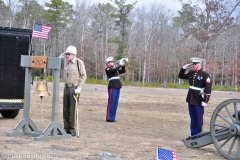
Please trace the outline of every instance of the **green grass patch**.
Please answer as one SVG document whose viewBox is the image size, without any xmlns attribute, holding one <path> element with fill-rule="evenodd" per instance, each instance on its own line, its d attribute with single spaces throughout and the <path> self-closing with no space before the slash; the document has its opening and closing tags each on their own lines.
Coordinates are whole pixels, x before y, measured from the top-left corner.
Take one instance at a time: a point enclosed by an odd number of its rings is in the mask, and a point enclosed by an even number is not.
<svg viewBox="0 0 240 160">
<path fill-rule="evenodd" d="M 214 86 L 212 86 L 212 90 L 225 91 L 236 91 L 236 90 L 237 89 L 234 89 L 230 87 L 224 86 L 221 88 L 222 87 L 218 84 Z M 240 92 L 240 89 L 237 90 L 238 92 L 239 90 Z"/>
<path fill-rule="evenodd" d="M 91 84 L 96 84 L 107 85 L 108 83 L 108 81 L 104 80 L 106 81 L 102 80 L 97 80 L 94 78 L 87 78 L 86 83 Z"/>
<path fill-rule="evenodd" d="M 171 83 L 167 83 L 166 86 L 166 88 L 186 89 L 190 88 L 188 83 L 176 84 Z M 86 83 L 89 84 L 95 84 L 108 85 L 109 81 L 107 80 L 97 80 L 94 78 L 87 78 Z M 212 85 L 212 90 L 223 91 L 236 91 L 235 87 L 234 89 L 230 87 L 225 87 L 227 86 L 222 87 L 218 84 L 213 86 Z M 139 82 L 135 82 L 127 80 L 121 80 L 121 83 L 126 86 L 134 86 L 143 87 L 143 84 Z M 164 88 L 164 84 L 162 83 L 145 83 L 145 87 L 154 88 Z M 44 76 L 44 80 L 48 82 L 53 82 L 53 77 L 51 76 Z M 35 77 L 34 80 L 39 81 L 40 79 L 40 77 Z M 62 78 L 60 78 L 60 82 L 64 82 L 64 79 Z M 239 92 L 240 90 L 240 88 L 237 88 L 237 92 Z"/>
</svg>

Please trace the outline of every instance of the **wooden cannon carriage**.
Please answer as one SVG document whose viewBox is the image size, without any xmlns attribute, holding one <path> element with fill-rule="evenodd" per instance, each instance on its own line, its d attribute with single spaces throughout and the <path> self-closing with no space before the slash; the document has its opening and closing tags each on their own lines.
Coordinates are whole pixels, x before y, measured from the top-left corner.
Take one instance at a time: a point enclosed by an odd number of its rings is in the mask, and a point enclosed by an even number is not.
<svg viewBox="0 0 240 160">
<path fill-rule="evenodd" d="M 240 160 L 240 99 L 228 99 L 217 106 L 212 115 L 210 123 L 210 131 L 206 132 L 203 132 L 197 135 L 190 137 L 183 141 L 186 146 L 190 148 L 199 148 L 213 143 L 218 151 L 219 152 L 227 159 L 230 160 Z M 237 115 L 239 116 L 234 116 Z"/>
</svg>

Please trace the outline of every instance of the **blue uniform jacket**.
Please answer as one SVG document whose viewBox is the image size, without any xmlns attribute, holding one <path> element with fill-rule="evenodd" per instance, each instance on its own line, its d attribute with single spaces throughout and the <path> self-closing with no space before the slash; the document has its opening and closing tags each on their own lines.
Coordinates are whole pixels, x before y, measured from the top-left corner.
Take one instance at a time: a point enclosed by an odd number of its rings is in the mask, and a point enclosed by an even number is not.
<svg viewBox="0 0 240 160">
<path fill-rule="evenodd" d="M 125 73 L 125 66 L 117 66 L 119 67 L 111 68 L 106 68 L 105 71 L 108 78 L 109 79 L 113 77 L 118 77 L 119 75 L 120 74 Z M 121 85 L 120 79 L 113 79 L 109 81 L 108 88 L 121 88 L 122 84 Z"/>
<path fill-rule="evenodd" d="M 201 91 L 189 88 L 189 89 L 186 100 L 189 103 L 195 105 L 201 105 L 201 103 L 202 101 L 206 103 L 209 101 L 211 92 L 211 82 L 209 74 L 201 69 L 201 70 L 196 71 L 194 70 L 190 70 L 190 71 L 185 73 L 186 69 L 184 69 L 182 68 L 179 73 L 178 77 L 181 79 L 188 79 L 190 86 L 196 87 L 199 88 L 204 88 L 204 98 L 200 93 Z"/>
</svg>

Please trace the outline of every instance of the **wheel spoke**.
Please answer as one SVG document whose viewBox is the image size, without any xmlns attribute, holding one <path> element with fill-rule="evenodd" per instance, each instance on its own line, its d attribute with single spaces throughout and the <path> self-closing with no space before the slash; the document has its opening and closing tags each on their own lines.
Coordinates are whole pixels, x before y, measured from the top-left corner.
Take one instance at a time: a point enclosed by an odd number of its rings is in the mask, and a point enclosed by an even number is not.
<svg viewBox="0 0 240 160">
<path fill-rule="evenodd" d="M 235 122 L 235 120 L 229 110 L 227 105 L 226 104 L 225 108 L 227 112 L 233 123 Z"/>
<path fill-rule="evenodd" d="M 230 155 L 232 151 L 234 145 L 236 141 L 237 137 L 233 137 L 235 138 L 233 140 L 228 151 L 228 155 Z"/>
<path fill-rule="evenodd" d="M 234 136 L 230 136 L 220 145 L 220 149 L 221 148 Z"/>
<path fill-rule="evenodd" d="M 232 123 L 227 119 L 225 117 L 218 113 L 217 115 L 220 117 L 229 124 L 231 125 Z"/>
<path fill-rule="evenodd" d="M 214 123 L 214 126 L 220 126 L 218 127 L 228 128 L 229 130 L 229 126 L 224 125 L 220 124 Z"/>
</svg>

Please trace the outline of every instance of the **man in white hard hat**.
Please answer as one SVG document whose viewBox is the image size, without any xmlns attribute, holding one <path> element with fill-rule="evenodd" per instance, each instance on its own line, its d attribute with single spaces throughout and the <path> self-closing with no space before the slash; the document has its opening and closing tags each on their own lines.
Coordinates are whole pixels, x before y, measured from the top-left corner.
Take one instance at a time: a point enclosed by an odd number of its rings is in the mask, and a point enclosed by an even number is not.
<svg viewBox="0 0 240 160">
<path fill-rule="evenodd" d="M 121 85 L 119 74 L 121 74 L 125 73 L 125 71 L 124 60 L 121 60 L 118 66 L 115 66 L 114 58 L 112 57 L 107 57 L 105 61 L 106 67 L 105 71 L 109 81 L 108 88 L 108 101 L 106 117 L 106 121 L 109 122 L 116 122 L 115 120 L 116 116 L 116 112 L 117 110 L 120 93 L 120 88 L 122 87 L 122 83 Z"/>
<path fill-rule="evenodd" d="M 77 53 L 77 50 L 75 46 L 69 46 L 64 53 L 63 53 L 58 57 L 66 57 L 67 61 L 65 69 L 65 76 L 64 74 L 65 79 L 65 83 L 63 99 L 63 114 L 64 128 L 67 133 L 73 135 L 71 136 L 76 136 L 76 113 L 75 104 L 76 102 L 73 96 L 73 94 L 79 94 L 80 96 L 81 89 L 86 80 L 87 77 L 84 62 L 76 57 Z"/>
<path fill-rule="evenodd" d="M 194 136 L 202 132 L 203 120 L 204 108 L 206 107 L 211 95 L 211 88 L 212 86 L 209 74 L 205 71 L 202 70 L 202 65 L 203 59 L 202 59 L 195 57 L 191 58 L 192 63 L 184 65 L 181 69 L 178 77 L 181 79 L 188 79 L 190 86 L 186 100 L 187 103 L 188 101 L 189 116 L 190 114 L 191 124 L 190 122 L 191 137 L 189 138 L 194 139 L 199 138 L 198 136 Z M 193 70 L 191 70 L 187 72 L 186 71 L 189 66 L 192 66 Z"/>
</svg>

